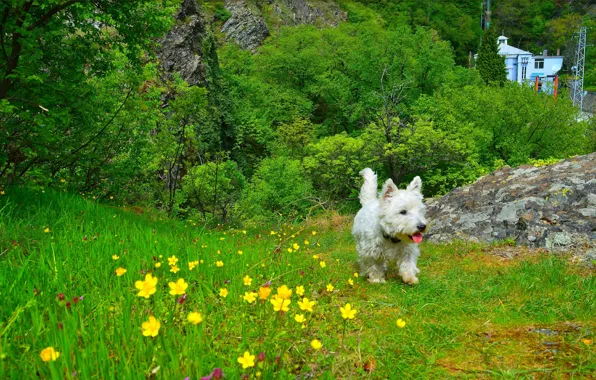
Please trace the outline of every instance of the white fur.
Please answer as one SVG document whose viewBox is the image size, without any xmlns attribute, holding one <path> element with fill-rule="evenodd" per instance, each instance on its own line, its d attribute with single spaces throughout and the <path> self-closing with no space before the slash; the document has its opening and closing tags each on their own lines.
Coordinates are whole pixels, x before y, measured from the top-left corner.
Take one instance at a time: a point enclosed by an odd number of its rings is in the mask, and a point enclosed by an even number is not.
<svg viewBox="0 0 596 380">
<path fill-rule="evenodd" d="M 377 200 L 377 176 L 369 167 L 359 173 L 365 178 L 359 198 L 362 206 L 355 218 L 352 233 L 356 241 L 361 275 L 367 277 L 371 283 L 385 283 L 385 275 L 388 265 L 395 263 L 399 269 L 399 273 L 404 282 L 412 285 L 418 283 L 417 275 L 419 271 L 416 265 L 420 252 L 417 244 L 412 240 L 411 235 L 420 232 L 424 232 L 425 228 L 419 229 L 422 225 L 426 226 L 425 211 L 421 189 L 421 181 L 419 177 L 415 177 L 405 190 L 399 190 L 390 178 L 385 182 Z M 396 243 L 383 236 L 383 232 L 400 241 Z M 406 211 L 405 215 L 400 213 Z"/>
</svg>

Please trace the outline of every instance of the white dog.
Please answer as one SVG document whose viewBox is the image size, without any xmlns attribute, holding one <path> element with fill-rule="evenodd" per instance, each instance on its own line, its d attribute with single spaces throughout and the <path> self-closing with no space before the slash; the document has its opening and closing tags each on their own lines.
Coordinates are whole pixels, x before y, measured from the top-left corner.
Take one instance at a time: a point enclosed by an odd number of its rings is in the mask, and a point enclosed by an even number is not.
<svg viewBox="0 0 596 380">
<path fill-rule="evenodd" d="M 360 172 L 364 179 L 359 198 L 362 206 L 355 218 L 352 233 L 356 242 L 362 276 L 367 276 L 370 283 L 384 283 L 386 270 L 389 263 L 395 262 L 399 269 L 399 274 L 405 283 L 412 285 L 418 283 L 417 275 L 419 271 L 416 265 L 420 253 L 418 247 L 423 238 L 422 233 L 426 230 L 425 207 L 422 202 L 421 181 L 420 177 L 415 177 L 405 190 L 399 190 L 391 179 L 387 179 L 377 200 L 377 176 L 369 167 Z"/>
</svg>

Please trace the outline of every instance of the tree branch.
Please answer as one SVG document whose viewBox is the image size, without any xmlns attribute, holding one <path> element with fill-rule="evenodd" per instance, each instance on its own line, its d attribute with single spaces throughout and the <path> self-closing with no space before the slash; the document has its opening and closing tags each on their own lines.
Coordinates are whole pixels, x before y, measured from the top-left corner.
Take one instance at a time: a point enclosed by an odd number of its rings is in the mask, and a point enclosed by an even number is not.
<svg viewBox="0 0 596 380">
<path fill-rule="evenodd" d="M 35 29 L 44 23 L 48 21 L 51 17 L 59 12 L 64 9 L 76 3 L 82 1 L 80 0 L 70 0 L 65 3 L 58 5 L 51 9 L 42 16 L 34 23 L 28 27 L 27 26 L 27 31 L 31 31 Z"/>
</svg>

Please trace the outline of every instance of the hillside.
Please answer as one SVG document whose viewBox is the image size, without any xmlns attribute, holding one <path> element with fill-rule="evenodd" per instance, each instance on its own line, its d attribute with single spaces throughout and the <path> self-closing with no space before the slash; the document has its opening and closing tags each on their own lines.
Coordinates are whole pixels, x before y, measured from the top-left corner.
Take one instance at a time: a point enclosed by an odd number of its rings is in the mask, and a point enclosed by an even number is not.
<svg viewBox="0 0 596 380">
<path fill-rule="evenodd" d="M 121 210 L 117 198 L 105 204 L 62 193 L 10 190 L 0 198 L 0 295 L 4 301 L 0 307 L 1 360 L 0 378 L 20 378 L 25 373 L 56 379 L 67 377 L 136 378 L 143 376 L 160 378 L 217 376 L 218 367 L 228 379 L 243 375 L 266 378 L 323 378 L 390 377 L 398 373 L 405 377 L 488 376 L 543 376 L 589 378 L 595 371 L 596 355 L 593 348 L 596 280 L 586 269 L 540 251 L 474 244 L 422 245 L 420 285 L 412 287 L 402 284 L 394 272 L 384 286 L 370 284 L 354 276 L 356 256 L 349 230 L 350 217 L 327 217 L 299 226 L 273 226 L 247 231 L 224 228 L 207 232 L 191 221 L 183 223 L 135 210 Z M 135 285 L 149 274 L 157 278 L 154 293 L 142 297 Z M 287 294 L 286 312 L 277 312 L 270 300 L 275 293 Z M 348 304 L 357 311 L 353 319 L 343 319 L 340 309 Z M 244 368 L 238 361 L 248 351 L 256 366 Z M 152 315 L 159 323 L 157 330 L 144 324 Z M 60 354 L 53 362 L 47 350 L 48 346 Z M 502 258 L 504 252 L 516 252 L 515 259 Z M 314 304 L 304 311 L 306 298 Z M 176 288 L 181 278 L 187 288 Z M 311 346 L 316 338 L 323 346 Z"/>
</svg>

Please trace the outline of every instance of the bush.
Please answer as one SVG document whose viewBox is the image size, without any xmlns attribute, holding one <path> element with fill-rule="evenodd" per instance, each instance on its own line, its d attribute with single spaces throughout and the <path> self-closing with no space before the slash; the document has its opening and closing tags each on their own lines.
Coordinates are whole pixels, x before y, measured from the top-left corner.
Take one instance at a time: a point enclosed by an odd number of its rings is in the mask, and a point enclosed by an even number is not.
<svg viewBox="0 0 596 380">
<path fill-rule="evenodd" d="M 195 209 L 199 212 L 205 222 L 209 221 L 210 217 L 225 222 L 229 219 L 231 209 L 240 198 L 246 182 L 235 161 L 225 161 L 211 162 L 191 168 L 183 180 L 182 186 L 182 190 L 179 195 L 180 212 L 185 213 L 192 218 Z"/>
<path fill-rule="evenodd" d="M 301 217 L 305 216 L 311 204 L 309 199 L 312 195 L 312 186 L 310 182 L 305 176 L 299 161 L 284 157 L 265 158 L 259 166 L 253 177 L 251 182 L 244 192 L 242 204 L 245 220 L 255 223 L 263 221 L 271 222 L 271 219 L 286 217 Z"/>
</svg>

